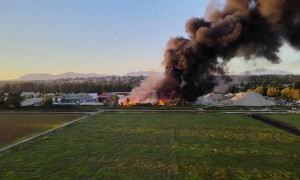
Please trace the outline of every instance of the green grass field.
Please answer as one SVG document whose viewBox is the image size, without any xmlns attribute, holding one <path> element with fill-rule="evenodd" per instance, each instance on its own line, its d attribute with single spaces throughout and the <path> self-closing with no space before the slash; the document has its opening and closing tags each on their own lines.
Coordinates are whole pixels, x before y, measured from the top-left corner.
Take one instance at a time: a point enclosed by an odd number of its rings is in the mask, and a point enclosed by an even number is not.
<svg viewBox="0 0 300 180">
<path fill-rule="evenodd" d="M 295 127 L 300 128 L 300 114 L 271 114 L 269 115 L 263 115 L 265 116 L 275 120 L 281 121 L 291 125 Z"/>
<path fill-rule="evenodd" d="M 80 117 L 84 114 L 15 114 L 11 114 L 0 114 L 0 147 L 4 147 L 5 145 L 13 143 L 24 139 L 32 136 L 36 134 L 47 130 L 53 128 L 57 127 L 65 123 Z"/>
<path fill-rule="evenodd" d="M 65 129 L 28 146 L 0 158 L 0 179 L 231 179 L 235 178 L 248 179 L 294 179 L 300 177 L 300 141 L 299 137 L 252 119 L 242 114 L 182 113 L 104 113 L 96 116 L 86 121 Z"/>
</svg>

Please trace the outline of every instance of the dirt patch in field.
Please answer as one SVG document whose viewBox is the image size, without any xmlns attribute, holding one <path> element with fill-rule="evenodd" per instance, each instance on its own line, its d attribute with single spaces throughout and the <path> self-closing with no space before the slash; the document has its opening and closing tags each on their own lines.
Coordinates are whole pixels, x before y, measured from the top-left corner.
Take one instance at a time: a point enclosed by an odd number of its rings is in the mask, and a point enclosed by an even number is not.
<svg viewBox="0 0 300 180">
<path fill-rule="evenodd" d="M 54 128 L 80 117 L 84 114 L 0 114 L 0 147 L 17 141 L 52 128 Z"/>
</svg>

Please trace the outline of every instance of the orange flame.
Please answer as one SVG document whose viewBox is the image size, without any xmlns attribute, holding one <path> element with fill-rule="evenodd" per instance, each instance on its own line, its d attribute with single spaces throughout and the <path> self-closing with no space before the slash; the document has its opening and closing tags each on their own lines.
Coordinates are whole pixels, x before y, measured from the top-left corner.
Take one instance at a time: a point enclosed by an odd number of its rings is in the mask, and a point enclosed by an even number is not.
<svg viewBox="0 0 300 180">
<path fill-rule="evenodd" d="M 161 99 L 158 101 L 158 105 L 161 106 L 175 106 L 176 104 L 170 100 L 168 99 Z"/>
<path fill-rule="evenodd" d="M 168 99 L 159 99 L 157 103 L 156 104 L 156 105 L 163 106 L 174 106 L 177 104 L 173 102 L 175 101 L 173 101 Z M 127 107 L 136 106 L 137 104 L 136 102 L 132 101 L 129 99 L 127 99 L 127 100 L 120 103 L 120 106 Z"/>
<path fill-rule="evenodd" d="M 135 106 L 136 104 L 136 103 L 132 101 L 128 98 L 127 97 L 126 101 L 120 103 L 120 105 L 126 107 Z"/>
<path fill-rule="evenodd" d="M 167 105 L 167 101 L 162 99 L 161 98 L 158 102 L 159 107 L 160 106 L 164 106 Z"/>
<path fill-rule="evenodd" d="M 121 106 L 127 107 L 134 106 L 136 105 L 136 103 L 129 101 L 125 102 L 123 102 L 122 101 Z"/>
</svg>

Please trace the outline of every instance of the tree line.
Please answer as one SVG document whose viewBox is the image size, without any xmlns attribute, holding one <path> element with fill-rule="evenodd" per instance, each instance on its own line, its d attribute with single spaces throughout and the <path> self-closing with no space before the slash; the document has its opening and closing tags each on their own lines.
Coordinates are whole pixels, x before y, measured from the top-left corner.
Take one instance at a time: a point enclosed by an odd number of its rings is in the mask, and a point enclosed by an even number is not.
<svg viewBox="0 0 300 180">
<path fill-rule="evenodd" d="M 26 97 L 22 96 L 21 92 L 14 92 L 4 93 L 0 92 L 0 109 L 7 108 L 19 108 L 21 106 L 21 102 L 26 99 L 24 98 Z M 44 96 L 42 100 L 42 105 L 46 107 L 52 107 L 53 105 L 53 101 L 52 97 L 48 96 Z"/>
<path fill-rule="evenodd" d="M 64 93 L 96 93 L 100 94 L 104 92 L 130 92 L 134 87 L 138 86 L 145 77 L 113 77 L 108 81 L 104 79 L 69 79 L 48 81 L 26 82 L 0 82 L 0 92 L 5 93 L 11 93 L 10 96 L 16 95 L 20 92 L 39 92 L 43 94 L 50 93 L 55 93 L 59 94 Z M 228 91 L 233 93 L 240 92 L 244 92 L 251 91 L 256 92 L 265 96 L 276 97 L 281 97 L 285 99 L 299 100 L 300 79 L 300 75 L 257 75 L 253 76 L 238 76 L 240 83 L 233 86 Z M 10 102 L 12 98 L 8 98 L 9 102 Z"/>
<path fill-rule="evenodd" d="M 137 86 L 140 82 L 141 80 L 137 79 L 135 80 L 127 81 L 117 80 L 119 81 L 103 82 L 93 82 L 89 81 L 81 82 L 29 82 L 20 82 L 6 83 L 1 86 L 0 87 L 0 92 L 6 92 L 4 93 L 13 92 L 29 92 L 52 93 L 96 93 L 100 94 L 104 92 L 129 92 L 131 91 L 133 87 Z"/>
<path fill-rule="evenodd" d="M 6 94 L 1 92 L 0 93 L 0 108 L 13 107 L 20 107 L 21 105 L 21 101 L 22 103 L 23 98 L 20 92 L 10 92 Z"/>
<path fill-rule="evenodd" d="M 272 84 L 267 86 L 263 85 L 257 86 L 256 87 L 254 86 L 248 89 L 247 91 L 250 92 L 255 92 L 260 94 L 264 96 L 287 99 L 292 100 L 300 100 L 300 80 L 296 80 L 291 84 L 286 87 L 284 87 L 281 85 L 272 85 Z"/>
</svg>

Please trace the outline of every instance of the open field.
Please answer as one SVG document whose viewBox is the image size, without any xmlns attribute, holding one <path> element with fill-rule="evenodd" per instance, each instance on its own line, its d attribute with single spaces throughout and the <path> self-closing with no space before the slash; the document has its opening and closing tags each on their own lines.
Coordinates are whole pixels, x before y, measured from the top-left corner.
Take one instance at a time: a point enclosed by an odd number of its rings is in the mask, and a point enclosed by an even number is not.
<svg viewBox="0 0 300 180">
<path fill-rule="evenodd" d="M 101 109 L 103 109 L 103 106 L 84 105 L 56 105 L 52 107 L 40 106 L 27 106 L 15 108 L 0 108 L 0 112 L 8 112 L 12 111 L 17 112 L 84 112 L 95 112 Z"/>
<path fill-rule="evenodd" d="M 47 130 L 53 128 L 57 127 L 65 123 L 73 120 L 84 115 L 82 114 L 27 114 L 18 114 L 10 113 L 6 114 L 0 113 L 0 148 L 8 144 L 27 138 L 36 134 Z"/>
<path fill-rule="evenodd" d="M 190 113 L 104 113 L 96 116 L 87 121 L 80 123 L 42 139 L 38 142 L 0 158 L 0 179 L 83 179 L 191 179 L 195 178 L 206 179 L 231 179 L 239 177 L 246 179 L 268 178 L 275 179 L 292 179 L 300 176 L 300 141 L 299 137 L 252 119 L 242 114 Z"/>
<path fill-rule="evenodd" d="M 295 127 L 300 128 L 300 114 L 270 114 L 266 115 L 263 116 L 265 116 L 275 120 L 281 121 L 285 123 L 289 124 Z"/>
</svg>

